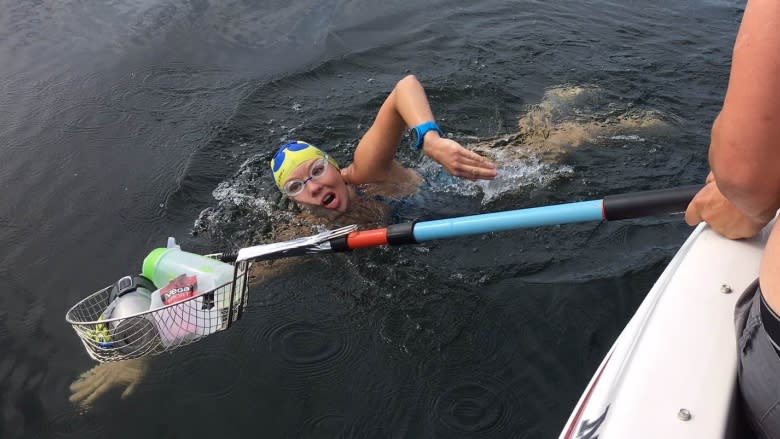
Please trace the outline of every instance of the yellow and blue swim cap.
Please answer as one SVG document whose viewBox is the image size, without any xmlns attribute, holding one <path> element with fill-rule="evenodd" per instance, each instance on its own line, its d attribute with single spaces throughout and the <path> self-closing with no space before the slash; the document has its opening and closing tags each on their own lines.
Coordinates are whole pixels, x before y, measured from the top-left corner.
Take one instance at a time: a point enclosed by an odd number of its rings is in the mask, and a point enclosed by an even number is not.
<svg viewBox="0 0 780 439">
<path fill-rule="evenodd" d="M 328 156 L 320 149 L 310 144 L 300 141 L 293 141 L 279 147 L 276 153 L 271 160 L 270 164 L 277 187 L 281 190 L 288 177 L 294 169 L 304 162 L 315 159 L 319 159 L 327 156 L 329 163 L 338 169 L 339 167 L 337 163 L 332 157 Z"/>
</svg>

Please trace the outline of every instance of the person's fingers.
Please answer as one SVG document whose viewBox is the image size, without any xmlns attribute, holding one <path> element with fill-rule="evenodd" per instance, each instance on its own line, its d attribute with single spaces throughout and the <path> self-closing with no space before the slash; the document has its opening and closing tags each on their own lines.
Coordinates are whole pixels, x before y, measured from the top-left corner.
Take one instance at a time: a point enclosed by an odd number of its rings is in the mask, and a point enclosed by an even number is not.
<svg viewBox="0 0 780 439">
<path fill-rule="evenodd" d="M 464 160 L 467 164 L 472 165 L 486 167 L 490 167 L 495 168 L 494 163 L 488 159 L 472 151 L 466 150 L 468 149 L 463 149 L 463 153 Z"/>
<path fill-rule="evenodd" d="M 89 382 L 84 380 L 79 380 L 72 383 L 71 384 L 69 388 L 72 394 L 80 392 L 83 389 L 91 386 Z"/>
<path fill-rule="evenodd" d="M 137 359 L 127 360 L 133 363 L 137 373 L 136 380 L 139 380 L 145 376 L 149 369 L 150 365 L 148 358 L 142 357 Z"/>
<path fill-rule="evenodd" d="M 73 386 L 71 386 L 71 394 L 69 398 L 70 402 L 76 404 L 80 405 L 84 405 L 85 400 L 87 400 L 89 396 L 95 393 L 95 387 L 91 385 L 87 386 L 83 386 L 74 391 Z"/>
<path fill-rule="evenodd" d="M 87 393 L 86 393 L 82 391 L 78 392 L 72 392 L 70 396 L 69 397 L 69 401 L 75 405 L 79 405 L 85 398 L 87 394 Z"/>
<path fill-rule="evenodd" d="M 139 382 L 140 381 L 134 381 L 123 391 L 120 398 L 125 399 L 132 394 L 135 390 Z"/>
<path fill-rule="evenodd" d="M 354 183 L 353 169 L 353 165 L 350 165 L 346 167 L 341 169 L 340 172 L 341 175 L 343 180 L 347 183 L 352 184 Z"/>
<path fill-rule="evenodd" d="M 82 391 L 85 389 L 90 389 L 95 386 L 95 382 L 101 380 L 99 374 L 96 372 L 99 372 L 99 366 L 98 366 L 81 374 L 77 380 L 70 385 L 70 389 L 72 393 L 77 393 Z"/>
<path fill-rule="evenodd" d="M 694 226 L 700 223 L 702 220 L 698 207 L 698 204 L 695 199 L 688 205 L 688 206 L 685 212 L 685 216 L 684 218 L 686 223 L 690 226 Z"/>
<path fill-rule="evenodd" d="M 486 179 L 491 180 L 495 178 L 497 174 L 495 170 L 489 168 L 487 169 L 475 167 L 472 170 L 472 176 L 476 179 Z"/>
<path fill-rule="evenodd" d="M 340 171 L 342 178 L 345 182 L 349 183 L 349 173 L 348 168 L 342 168 Z"/>
<path fill-rule="evenodd" d="M 90 387 L 95 388 L 102 386 L 107 382 L 114 379 L 114 363 L 103 363 L 92 369 L 90 376 L 85 380 L 89 385 Z"/>
<path fill-rule="evenodd" d="M 705 215 L 704 210 L 712 203 L 713 191 L 712 193 L 713 186 L 706 184 L 702 189 L 698 191 L 689 204 L 686 210 L 684 219 L 689 226 L 694 226 L 705 220 L 704 215 Z"/>
<path fill-rule="evenodd" d="M 456 173 L 453 173 L 453 175 L 473 181 L 481 179 L 494 179 L 496 175 L 496 171 L 492 169 L 487 169 L 479 167 L 473 166 L 466 166 L 461 168 L 461 170 Z"/>
<path fill-rule="evenodd" d="M 701 215 L 699 214 L 699 210 L 692 202 L 685 211 L 685 224 L 688 224 L 690 226 L 695 226 L 701 222 Z"/>
<path fill-rule="evenodd" d="M 106 382 L 113 379 L 116 373 L 115 366 L 116 363 L 103 363 L 95 368 L 94 372 L 90 378 L 90 380 L 97 385 L 101 385 Z"/>
<path fill-rule="evenodd" d="M 76 393 L 81 394 L 86 394 L 94 392 L 97 388 L 101 387 L 105 384 L 107 379 L 106 375 L 93 375 L 89 378 L 81 382 L 76 388 Z"/>
<path fill-rule="evenodd" d="M 490 162 L 484 161 L 480 161 L 468 158 L 463 158 L 460 162 L 463 167 L 469 171 L 473 168 L 489 171 L 495 173 L 496 169 L 495 165 Z"/>
<path fill-rule="evenodd" d="M 488 161 L 477 160 L 472 158 L 461 155 L 451 160 L 449 166 L 444 166 L 451 174 L 455 176 L 472 180 L 484 178 L 494 178 L 497 173 L 494 165 Z"/>
<path fill-rule="evenodd" d="M 88 395 L 80 404 L 87 407 L 92 406 L 95 401 L 101 396 L 107 392 L 111 388 L 105 383 L 95 389 L 95 391 Z"/>
<path fill-rule="evenodd" d="M 490 167 L 495 167 L 492 161 L 485 157 L 475 152 L 459 146 L 453 155 L 457 156 L 460 160 L 469 165 L 476 165 Z"/>
</svg>

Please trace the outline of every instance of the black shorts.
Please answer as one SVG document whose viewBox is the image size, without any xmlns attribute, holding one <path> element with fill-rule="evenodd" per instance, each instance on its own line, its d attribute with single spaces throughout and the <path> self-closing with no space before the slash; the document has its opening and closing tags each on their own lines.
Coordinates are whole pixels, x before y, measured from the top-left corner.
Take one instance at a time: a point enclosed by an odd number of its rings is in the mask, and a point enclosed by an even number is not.
<svg viewBox="0 0 780 439">
<path fill-rule="evenodd" d="M 761 439 L 780 439 L 780 354 L 778 350 L 778 330 L 780 322 L 777 315 L 765 305 L 757 280 L 740 296 L 735 309 L 735 317 L 738 354 L 738 379 L 740 391 L 747 412 L 747 416 L 754 429 Z"/>
</svg>

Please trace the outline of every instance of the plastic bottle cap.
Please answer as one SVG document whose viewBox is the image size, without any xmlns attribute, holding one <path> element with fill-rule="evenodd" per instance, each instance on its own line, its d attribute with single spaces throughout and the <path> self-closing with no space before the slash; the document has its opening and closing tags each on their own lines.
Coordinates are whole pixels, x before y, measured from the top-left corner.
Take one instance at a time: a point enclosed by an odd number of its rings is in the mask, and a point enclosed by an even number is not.
<svg viewBox="0 0 780 439">
<path fill-rule="evenodd" d="M 147 256 L 144 260 L 142 266 L 142 273 L 145 277 L 149 279 L 153 279 L 155 277 L 153 275 L 158 262 L 161 257 L 171 249 L 165 248 L 157 248 L 152 251 Z"/>
</svg>

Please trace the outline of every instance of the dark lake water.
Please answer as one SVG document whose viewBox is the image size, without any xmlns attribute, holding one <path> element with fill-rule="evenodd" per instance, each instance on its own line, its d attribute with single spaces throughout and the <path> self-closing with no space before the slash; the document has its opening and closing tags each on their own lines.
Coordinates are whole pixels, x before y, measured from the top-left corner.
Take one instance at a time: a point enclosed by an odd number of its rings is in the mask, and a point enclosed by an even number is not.
<svg viewBox="0 0 780 439">
<path fill-rule="evenodd" d="M 121 438 L 556 437 L 589 378 L 658 275 L 690 231 L 679 216 L 544 228 L 443 241 L 424 245 L 309 258 L 252 286 L 246 315 L 234 328 L 150 361 L 150 373 L 127 400 L 112 391 L 84 413 L 68 401 L 70 383 L 93 364 L 63 316 L 77 300 L 137 269 L 146 253 L 175 235 L 185 249 L 200 252 L 273 240 L 271 224 L 288 221 L 290 213 L 276 206 L 267 160 L 279 142 L 297 137 L 319 144 L 344 164 L 394 82 L 411 72 L 426 86 L 434 112 L 446 132 L 464 144 L 516 132 L 518 120 L 535 110 L 568 139 L 582 128 L 584 141 L 561 142 L 564 153 L 501 160 L 502 179 L 492 184 L 452 186 L 441 194 L 467 200 L 461 208 L 473 213 L 599 198 L 608 194 L 694 183 L 705 178 L 709 128 L 725 92 L 731 48 L 745 2 L 727 0 L 585 1 L 436 0 L 427 2 L 326 0 L 315 2 L 216 0 L 0 0 L 0 283 L 0 437 Z M 431 165 L 402 147 L 401 162 L 428 172 Z M 454 214 L 444 201 L 440 216 Z"/>
</svg>

